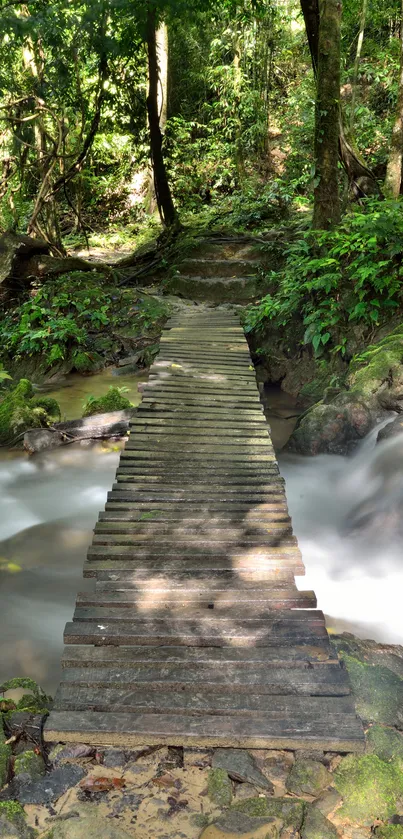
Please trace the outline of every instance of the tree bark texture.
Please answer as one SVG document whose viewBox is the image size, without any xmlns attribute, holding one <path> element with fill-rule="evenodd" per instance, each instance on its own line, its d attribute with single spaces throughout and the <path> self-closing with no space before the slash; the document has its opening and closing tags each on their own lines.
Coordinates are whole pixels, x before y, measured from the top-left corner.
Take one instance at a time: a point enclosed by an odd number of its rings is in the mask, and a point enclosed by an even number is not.
<svg viewBox="0 0 403 839">
<path fill-rule="evenodd" d="M 396 116 L 392 134 L 391 147 L 387 167 L 384 188 L 385 196 L 393 198 L 397 198 L 400 193 L 402 182 L 403 144 L 403 1 L 402 3 L 400 37 L 400 70 L 397 107 Z"/>
<path fill-rule="evenodd" d="M 338 173 L 340 119 L 340 47 L 341 3 L 337 0 L 320 0 L 319 46 L 317 72 L 317 89 L 315 119 L 315 179 L 313 224 L 315 228 L 327 229 L 340 221 L 340 209 Z"/>
<path fill-rule="evenodd" d="M 162 146 L 162 134 L 160 125 L 159 100 L 159 67 L 157 49 L 157 39 L 156 16 L 155 11 L 149 6 L 147 17 L 147 40 L 148 56 L 149 90 L 147 101 L 147 108 L 149 125 L 151 157 L 157 203 L 162 222 L 166 227 L 174 226 L 177 222 L 177 214 L 173 203 L 164 160 Z"/>
</svg>

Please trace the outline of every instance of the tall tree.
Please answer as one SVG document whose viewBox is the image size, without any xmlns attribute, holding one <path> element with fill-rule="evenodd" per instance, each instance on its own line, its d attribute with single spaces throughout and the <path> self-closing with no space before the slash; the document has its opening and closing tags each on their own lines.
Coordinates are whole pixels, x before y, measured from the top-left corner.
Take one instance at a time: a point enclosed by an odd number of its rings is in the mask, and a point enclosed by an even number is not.
<svg viewBox="0 0 403 839">
<path fill-rule="evenodd" d="M 320 0 L 320 21 L 318 46 L 317 89 L 315 119 L 315 178 L 313 227 L 326 229 L 340 221 L 340 206 L 338 180 L 340 93 L 340 49 L 341 3 L 337 0 Z"/>
<path fill-rule="evenodd" d="M 340 108 L 339 145 L 340 159 L 348 177 L 350 185 L 358 196 L 370 192 L 378 191 L 377 183 L 374 175 L 367 166 L 358 152 L 351 137 L 347 137 L 344 125 L 342 112 Z M 320 13 L 319 0 L 300 0 L 305 23 L 308 42 L 310 50 L 314 74 L 317 75 L 319 58 L 318 53 L 320 21 Z"/>
<path fill-rule="evenodd" d="M 162 146 L 163 138 L 161 130 L 159 106 L 160 75 L 157 45 L 157 11 L 150 0 L 147 10 L 147 50 L 148 58 L 149 90 L 147 100 L 147 107 L 150 137 L 150 146 L 156 198 L 161 220 L 166 227 L 177 225 L 178 218 L 172 197 L 167 175 Z"/>
<path fill-rule="evenodd" d="M 400 69 L 398 95 L 396 116 L 392 134 L 391 148 L 388 161 L 384 187 L 384 191 L 386 196 L 397 198 L 400 193 L 402 182 L 403 144 L 403 0 L 402 0 L 400 34 Z"/>
</svg>

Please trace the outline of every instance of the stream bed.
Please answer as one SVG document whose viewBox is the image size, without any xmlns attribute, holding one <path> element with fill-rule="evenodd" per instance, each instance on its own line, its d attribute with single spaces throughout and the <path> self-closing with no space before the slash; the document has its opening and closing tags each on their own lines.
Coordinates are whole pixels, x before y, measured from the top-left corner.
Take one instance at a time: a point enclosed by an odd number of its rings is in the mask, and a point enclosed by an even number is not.
<svg viewBox="0 0 403 839">
<path fill-rule="evenodd" d="M 64 623 L 72 618 L 76 594 L 94 584 L 82 579 L 82 569 L 93 528 L 113 480 L 119 457 L 119 446 L 98 443 L 89 445 L 70 445 L 29 458 L 20 451 L 3 452 L 0 458 L 0 605 L 2 620 L 2 652 L 0 664 L 0 681 L 18 675 L 31 676 L 52 694 L 58 682 Z M 400 602 L 403 578 L 403 566 L 397 529 L 403 492 L 403 443 L 387 443 L 375 449 L 373 435 L 353 458 L 322 456 L 311 459 L 280 455 L 280 467 L 287 484 L 287 494 L 295 532 L 299 539 L 308 576 L 297 579 L 299 588 L 315 590 L 331 631 L 347 631 L 382 642 L 403 643 L 403 621 Z M 83 401 L 91 393 L 98 395 L 119 379 L 103 375 L 69 382 L 61 393 L 51 393 L 62 402 L 62 410 L 67 418 L 80 415 Z M 268 401 L 274 439 L 281 448 L 292 429 L 293 402 L 283 394 L 271 390 Z M 145 376 L 130 376 L 128 396 L 136 405 L 139 401 L 137 382 Z M 392 482 L 387 478 L 388 469 L 396 475 Z"/>
</svg>

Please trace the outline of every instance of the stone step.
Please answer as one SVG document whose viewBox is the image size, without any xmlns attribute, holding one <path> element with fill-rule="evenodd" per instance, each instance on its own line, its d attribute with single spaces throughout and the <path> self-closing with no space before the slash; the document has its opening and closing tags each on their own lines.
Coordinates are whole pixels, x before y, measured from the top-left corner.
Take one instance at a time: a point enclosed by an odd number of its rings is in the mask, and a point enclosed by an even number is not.
<svg viewBox="0 0 403 839">
<path fill-rule="evenodd" d="M 166 284 L 166 290 L 171 294 L 181 296 L 190 300 L 218 303 L 234 303 L 245 304 L 261 297 L 269 291 L 269 284 L 264 282 L 259 276 L 229 277 L 217 277 L 190 276 L 183 274 L 177 274 L 176 276 L 168 280 Z"/>
<path fill-rule="evenodd" d="M 236 258 L 195 258 L 191 257 L 184 260 L 179 266 L 179 272 L 188 276 L 192 276 L 212 278 L 219 277 L 227 277 L 231 278 L 238 277 L 242 278 L 251 275 L 256 275 L 260 264 L 260 260 L 248 260 Z"/>
</svg>

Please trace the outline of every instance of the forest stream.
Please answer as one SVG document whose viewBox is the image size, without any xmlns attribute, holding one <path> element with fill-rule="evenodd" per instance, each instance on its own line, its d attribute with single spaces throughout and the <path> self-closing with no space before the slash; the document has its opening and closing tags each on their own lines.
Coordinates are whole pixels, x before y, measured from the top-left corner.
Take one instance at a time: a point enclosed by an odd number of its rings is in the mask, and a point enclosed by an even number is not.
<svg viewBox="0 0 403 839">
<path fill-rule="evenodd" d="M 82 568 L 94 524 L 112 483 L 119 456 L 119 445 L 98 443 L 89 445 L 70 445 L 29 458 L 20 452 L 3 450 L 0 456 L 0 566 L 1 580 L 0 607 L 3 618 L 3 653 L 0 665 L 0 680 L 16 675 L 31 676 L 53 693 L 58 680 L 64 623 L 72 618 L 76 593 L 92 585 L 91 580 L 82 580 Z M 403 572 L 399 570 L 398 541 L 386 541 L 385 512 L 378 510 L 369 529 L 351 518 L 352 507 L 376 502 L 368 500 L 371 468 L 376 468 L 375 435 L 371 435 L 353 458 L 322 456 L 310 459 L 280 455 L 280 467 L 287 483 L 287 495 L 294 526 L 303 554 L 308 576 L 296 579 L 301 589 L 315 589 L 319 606 L 327 614 L 329 630 L 351 631 L 358 636 L 393 643 L 403 643 L 399 602 Z M 84 399 L 92 392 L 101 393 L 110 386 L 111 372 L 88 378 L 78 376 L 68 377 L 65 387 L 52 393 L 59 401 L 67 418 L 78 416 Z M 275 444 L 281 448 L 292 430 L 293 399 L 273 387 L 267 395 L 268 412 Z M 137 389 L 138 377 L 123 383 L 130 386 L 128 396 L 136 405 L 140 398 Z"/>
</svg>

